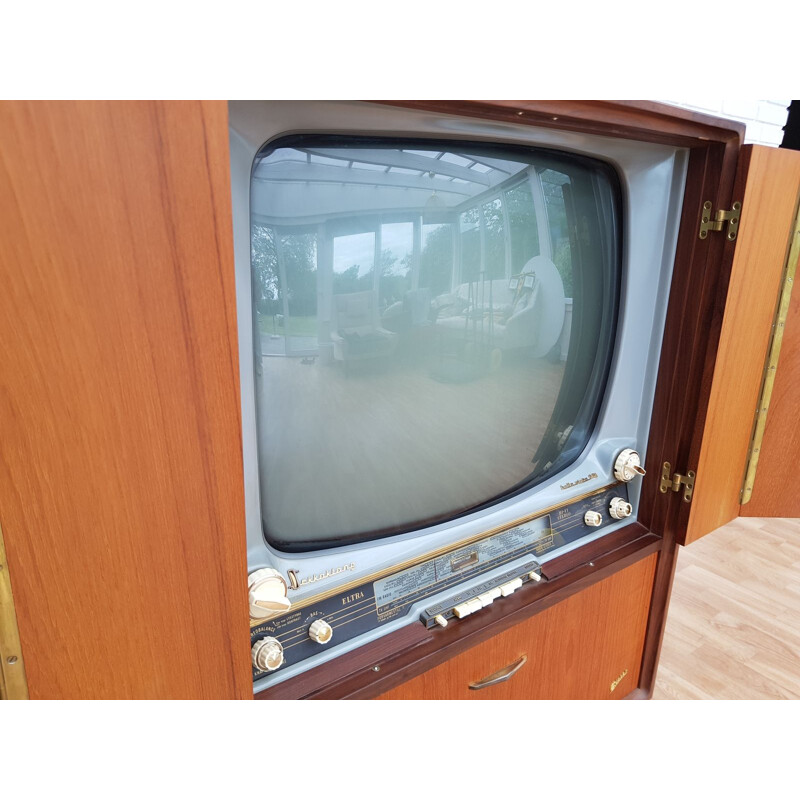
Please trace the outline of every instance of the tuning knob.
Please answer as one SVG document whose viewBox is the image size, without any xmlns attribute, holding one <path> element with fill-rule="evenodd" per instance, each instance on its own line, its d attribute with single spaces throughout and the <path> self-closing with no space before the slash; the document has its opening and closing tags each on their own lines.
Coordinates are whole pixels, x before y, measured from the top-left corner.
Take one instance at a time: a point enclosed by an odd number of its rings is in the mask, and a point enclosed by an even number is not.
<svg viewBox="0 0 800 800">
<path fill-rule="evenodd" d="M 308 630 L 309 637 L 315 642 L 321 644 L 326 644 L 331 640 L 333 633 L 332 626 L 322 619 L 316 619 L 311 625 Z"/>
<path fill-rule="evenodd" d="M 587 526 L 595 527 L 602 525 L 602 516 L 599 512 L 591 510 L 587 510 L 584 516 L 584 521 Z"/>
<path fill-rule="evenodd" d="M 263 568 L 255 571 L 249 575 L 248 580 L 250 614 L 251 618 L 261 620 L 268 619 L 288 611 L 292 605 L 287 596 L 287 585 L 281 574 L 277 570 L 270 568 Z"/>
<path fill-rule="evenodd" d="M 614 464 L 614 474 L 617 480 L 627 482 L 632 481 L 637 475 L 642 476 L 646 474 L 645 470 L 641 467 L 640 456 L 634 449 L 624 449 L 618 456 Z"/>
<path fill-rule="evenodd" d="M 612 517 L 619 520 L 629 517 L 632 512 L 632 507 L 630 503 L 626 502 L 623 498 L 616 497 L 611 500 L 609 508 L 609 512 Z"/>
<path fill-rule="evenodd" d="M 283 648 L 280 642 L 274 637 L 265 637 L 255 642 L 251 649 L 252 657 L 252 662 L 255 668 L 261 671 L 273 671 L 279 668 L 284 662 Z"/>
</svg>

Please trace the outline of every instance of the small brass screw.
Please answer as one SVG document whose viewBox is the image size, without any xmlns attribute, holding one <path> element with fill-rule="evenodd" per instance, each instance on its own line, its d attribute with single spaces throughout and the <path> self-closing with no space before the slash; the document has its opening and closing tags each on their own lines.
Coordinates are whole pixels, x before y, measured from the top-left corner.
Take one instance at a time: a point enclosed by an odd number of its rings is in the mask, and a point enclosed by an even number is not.
<svg viewBox="0 0 800 800">
<path fill-rule="evenodd" d="M 7 660 L 8 664 L 15 664 L 17 661 L 19 659 L 15 656 L 9 656 Z"/>
</svg>

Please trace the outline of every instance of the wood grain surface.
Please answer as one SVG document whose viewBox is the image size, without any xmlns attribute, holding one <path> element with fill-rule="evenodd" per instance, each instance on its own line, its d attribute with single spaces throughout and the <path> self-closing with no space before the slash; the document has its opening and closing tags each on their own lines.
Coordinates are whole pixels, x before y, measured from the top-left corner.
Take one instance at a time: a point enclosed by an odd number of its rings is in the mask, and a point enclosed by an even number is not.
<svg viewBox="0 0 800 800">
<path fill-rule="evenodd" d="M 760 146 L 746 146 L 743 153 L 746 186 L 742 199 L 742 213 L 713 379 L 689 522 L 684 541 L 688 544 L 738 516 L 741 488 L 766 355 L 800 189 L 800 152 Z M 784 365 L 792 364 L 792 355 L 788 355 Z M 800 502 L 794 507 L 800 513 Z"/>
<path fill-rule="evenodd" d="M 800 461 L 800 426 L 798 422 L 798 409 L 800 405 L 800 293 L 794 285 L 783 333 L 783 339 L 767 416 L 752 496 L 749 502 L 741 506 L 740 512 L 743 517 L 800 517 L 800 493 L 796 492 L 795 472 Z M 800 152 L 786 151 L 799 158 Z"/>
<path fill-rule="evenodd" d="M 230 698 L 250 696 L 244 511 L 226 107 L 224 103 L 92 102 L 0 103 L 0 363 L 0 510 L 31 698 Z"/>
<path fill-rule="evenodd" d="M 737 518 L 680 552 L 653 699 L 718 699 L 739 700 L 800 699 L 800 541 L 800 520 L 799 519 Z"/>
<path fill-rule="evenodd" d="M 383 695 L 379 699 L 417 700 L 422 699 L 460 700 L 543 699 L 590 699 L 623 698 L 637 687 L 657 553 L 647 557 L 484 643 L 475 647 Z M 528 661 L 510 680 L 484 689 L 471 690 L 469 684 L 483 679 L 515 662 L 524 654 Z"/>
</svg>

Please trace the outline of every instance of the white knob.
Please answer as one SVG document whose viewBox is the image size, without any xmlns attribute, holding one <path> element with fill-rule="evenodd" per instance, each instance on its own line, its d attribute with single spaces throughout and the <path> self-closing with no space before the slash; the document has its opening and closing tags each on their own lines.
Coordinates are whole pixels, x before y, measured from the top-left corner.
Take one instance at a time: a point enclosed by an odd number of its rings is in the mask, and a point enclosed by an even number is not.
<svg viewBox="0 0 800 800">
<path fill-rule="evenodd" d="M 589 510 L 585 513 L 584 518 L 585 525 L 594 527 L 598 526 L 602 524 L 602 515 L 596 511 Z"/>
<path fill-rule="evenodd" d="M 310 625 L 308 632 L 309 637 L 315 642 L 322 644 L 328 643 L 332 639 L 333 631 L 332 626 L 322 619 L 317 619 Z"/>
<path fill-rule="evenodd" d="M 271 618 L 290 610 L 291 604 L 287 597 L 287 585 L 281 574 L 277 570 L 270 568 L 262 568 L 251 573 L 248 578 L 249 599 L 250 613 L 251 618 L 263 620 Z"/>
<path fill-rule="evenodd" d="M 612 517 L 619 520 L 623 519 L 631 515 L 632 511 L 632 507 L 630 503 L 626 502 L 623 498 L 616 497 L 611 500 L 609 512 Z"/>
<path fill-rule="evenodd" d="M 280 642 L 275 637 L 266 637 L 256 641 L 251 650 L 252 656 L 252 664 L 260 671 L 274 671 L 284 663 L 283 648 Z"/>
<path fill-rule="evenodd" d="M 618 481 L 628 482 L 634 479 L 637 475 L 642 476 L 646 474 L 645 470 L 641 467 L 640 456 L 634 449 L 624 449 L 618 456 L 614 465 L 614 474 Z"/>
</svg>

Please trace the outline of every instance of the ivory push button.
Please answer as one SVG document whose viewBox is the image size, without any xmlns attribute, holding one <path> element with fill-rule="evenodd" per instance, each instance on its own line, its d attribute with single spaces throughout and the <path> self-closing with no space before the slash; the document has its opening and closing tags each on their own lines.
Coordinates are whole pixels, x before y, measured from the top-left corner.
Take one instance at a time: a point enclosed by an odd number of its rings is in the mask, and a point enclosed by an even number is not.
<svg viewBox="0 0 800 800">
<path fill-rule="evenodd" d="M 478 595 L 477 599 L 481 601 L 482 607 L 485 607 L 493 603 L 494 599 L 495 599 L 501 596 L 500 589 L 496 587 L 486 592 Z"/>
<path fill-rule="evenodd" d="M 516 578 L 504 584 L 499 587 L 501 595 L 504 597 L 506 597 L 514 593 L 517 589 L 521 587 L 523 583 L 521 578 Z"/>
<path fill-rule="evenodd" d="M 465 617 L 472 613 L 472 609 L 468 607 L 468 602 L 464 602 L 454 607 L 453 610 L 454 615 L 460 619 Z"/>
<path fill-rule="evenodd" d="M 479 596 L 468 600 L 454 607 L 453 611 L 456 617 L 461 618 L 465 617 L 472 613 L 479 610 L 484 606 Z"/>
</svg>

